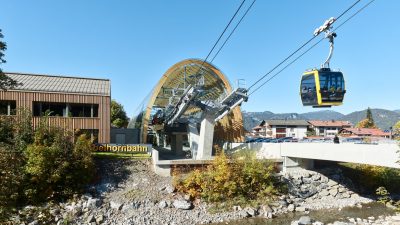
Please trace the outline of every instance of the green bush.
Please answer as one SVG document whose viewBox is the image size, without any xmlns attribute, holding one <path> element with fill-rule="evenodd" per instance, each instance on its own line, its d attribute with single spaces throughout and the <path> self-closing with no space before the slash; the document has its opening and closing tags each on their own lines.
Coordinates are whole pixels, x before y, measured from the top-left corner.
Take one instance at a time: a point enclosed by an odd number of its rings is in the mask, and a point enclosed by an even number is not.
<svg viewBox="0 0 400 225">
<path fill-rule="evenodd" d="M 209 202 L 217 202 L 229 199 L 233 199 L 249 201 L 261 198 L 272 196 L 277 193 L 276 187 L 277 181 L 273 175 L 274 171 L 273 164 L 266 160 L 259 160 L 255 158 L 254 154 L 237 154 L 231 157 L 222 153 L 215 157 L 214 162 L 204 170 L 197 169 L 186 175 L 176 175 L 174 181 L 178 191 L 186 193 L 195 198 L 199 197 Z"/>
<path fill-rule="evenodd" d="M 75 139 L 75 144 L 72 133 L 60 127 L 49 127 L 47 119 L 43 118 L 41 123 L 35 131 L 32 130 L 31 112 L 28 110 L 19 109 L 16 117 L 0 117 L 0 223 L 16 206 L 27 204 L 37 204 L 50 199 L 69 198 L 72 194 L 81 192 L 85 186 L 89 183 L 94 172 L 94 163 L 91 155 L 92 151 L 91 142 L 86 135 L 82 135 Z"/>
<path fill-rule="evenodd" d="M 29 180 L 29 185 L 25 192 L 27 199 L 32 202 L 37 202 L 42 201 L 48 198 L 62 198 L 70 196 L 81 188 L 90 181 L 94 169 L 91 153 L 91 141 L 84 135 L 78 137 L 74 145 L 72 135 L 63 129 L 41 125 L 35 133 L 34 143 L 28 146 L 25 154 L 27 160 L 25 170 Z"/>
</svg>

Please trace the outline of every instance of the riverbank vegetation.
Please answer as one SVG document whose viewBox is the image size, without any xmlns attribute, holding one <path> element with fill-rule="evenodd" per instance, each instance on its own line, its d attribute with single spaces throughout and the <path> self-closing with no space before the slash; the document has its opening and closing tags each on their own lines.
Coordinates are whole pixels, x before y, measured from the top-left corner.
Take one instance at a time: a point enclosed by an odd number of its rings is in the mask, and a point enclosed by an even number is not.
<svg viewBox="0 0 400 225">
<path fill-rule="evenodd" d="M 218 206 L 230 207 L 234 205 L 247 206 L 266 203 L 280 192 L 284 192 L 284 186 L 282 186 L 274 175 L 275 171 L 274 164 L 267 160 L 262 160 L 256 159 L 255 155 L 250 152 L 238 153 L 230 156 L 222 152 L 215 157 L 215 159 L 212 164 L 203 169 L 196 169 L 186 174 L 174 174 L 174 182 L 178 191 L 188 194 L 192 198 L 198 198 Z"/>
<path fill-rule="evenodd" d="M 94 164 L 92 158 L 91 141 L 84 135 L 75 138 L 72 133 L 62 128 L 58 127 L 49 126 L 47 122 L 47 118 L 44 118 L 38 127 L 33 131 L 31 119 L 31 111 L 20 109 L 15 117 L 0 117 L 0 221 L 6 218 L 8 213 L 12 213 L 17 206 L 28 204 L 38 204 L 45 201 L 64 199 L 71 197 L 73 194 L 81 192 L 85 186 L 92 178 L 94 171 Z"/>
</svg>

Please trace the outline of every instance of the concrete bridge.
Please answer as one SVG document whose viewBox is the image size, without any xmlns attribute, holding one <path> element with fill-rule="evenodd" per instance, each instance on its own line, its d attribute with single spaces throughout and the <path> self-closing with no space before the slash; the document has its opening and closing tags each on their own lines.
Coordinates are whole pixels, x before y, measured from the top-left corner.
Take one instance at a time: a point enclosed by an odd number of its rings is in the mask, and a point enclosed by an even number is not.
<svg viewBox="0 0 400 225">
<path fill-rule="evenodd" d="M 283 160 L 283 168 L 284 172 L 300 168 L 311 169 L 314 165 L 314 160 L 322 160 L 355 163 L 364 164 L 394 168 L 400 168 L 400 164 L 396 163 L 399 159 L 400 161 L 399 146 L 395 143 L 364 144 L 350 143 L 342 143 L 338 144 L 330 143 L 257 143 L 241 144 L 235 143 L 231 146 L 235 149 L 252 149 L 257 151 L 257 156 L 260 158 L 277 159 Z"/>
</svg>

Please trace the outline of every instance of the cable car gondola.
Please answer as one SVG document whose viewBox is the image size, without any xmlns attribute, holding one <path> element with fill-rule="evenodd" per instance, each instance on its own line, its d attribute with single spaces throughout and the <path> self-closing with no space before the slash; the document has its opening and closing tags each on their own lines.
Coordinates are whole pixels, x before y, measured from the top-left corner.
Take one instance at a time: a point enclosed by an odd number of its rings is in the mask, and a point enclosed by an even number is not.
<svg viewBox="0 0 400 225">
<path fill-rule="evenodd" d="M 331 25 L 335 22 L 336 18 L 330 18 L 320 27 L 315 30 L 314 35 L 316 36 L 322 32 L 326 33 L 325 37 L 329 39 L 330 45 L 330 51 L 328 57 L 320 69 L 314 69 L 310 71 L 307 71 L 302 75 L 300 87 L 300 94 L 303 106 L 311 106 L 315 108 L 320 107 L 328 107 L 341 105 L 343 102 L 344 96 L 346 92 L 345 85 L 344 77 L 342 72 L 338 71 L 332 71 L 329 67 L 329 63 L 332 56 L 333 50 L 334 38 L 336 37 L 336 33 L 330 31 Z"/>
<path fill-rule="evenodd" d="M 328 68 L 322 68 L 318 70 L 316 69 L 309 71 L 305 72 L 302 77 L 301 84 L 301 98 L 303 106 L 324 107 L 328 107 L 341 105 L 343 101 L 345 92 L 345 84 L 343 74 L 342 72 L 332 71 Z"/>
</svg>

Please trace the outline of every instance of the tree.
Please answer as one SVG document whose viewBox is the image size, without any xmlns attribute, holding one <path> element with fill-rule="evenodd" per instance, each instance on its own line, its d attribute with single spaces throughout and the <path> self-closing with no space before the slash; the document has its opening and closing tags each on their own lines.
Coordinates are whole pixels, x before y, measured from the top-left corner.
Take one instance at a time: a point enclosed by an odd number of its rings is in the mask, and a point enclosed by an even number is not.
<svg viewBox="0 0 400 225">
<path fill-rule="evenodd" d="M 124 109 L 122 105 L 116 101 L 114 100 L 112 100 L 111 105 L 111 123 L 116 127 L 120 128 L 124 127 L 126 128 L 129 122 L 129 118 L 128 118 Z"/>
<path fill-rule="evenodd" d="M 370 108 L 368 108 L 366 114 L 366 119 L 360 121 L 356 126 L 358 128 L 377 128 L 377 126 L 375 124 Z"/>
<path fill-rule="evenodd" d="M 395 137 L 396 138 L 400 138 L 400 121 L 398 121 L 392 128 L 393 134 Z"/>
<path fill-rule="evenodd" d="M 12 79 L 3 73 L 2 69 L 0 67 L 0 90 L 5 90 L 16 87 L 17 86 L 21 84 Z M 2 33 L 2 31 L 0 28 L 0 66 L 2 63 L 6 63 L 6 61 L 4 58 L 5 55 L 4 52 L 7 48 L 7 47 L 6 43 L 1 40 L 4 37 Z"/>
</svg>

